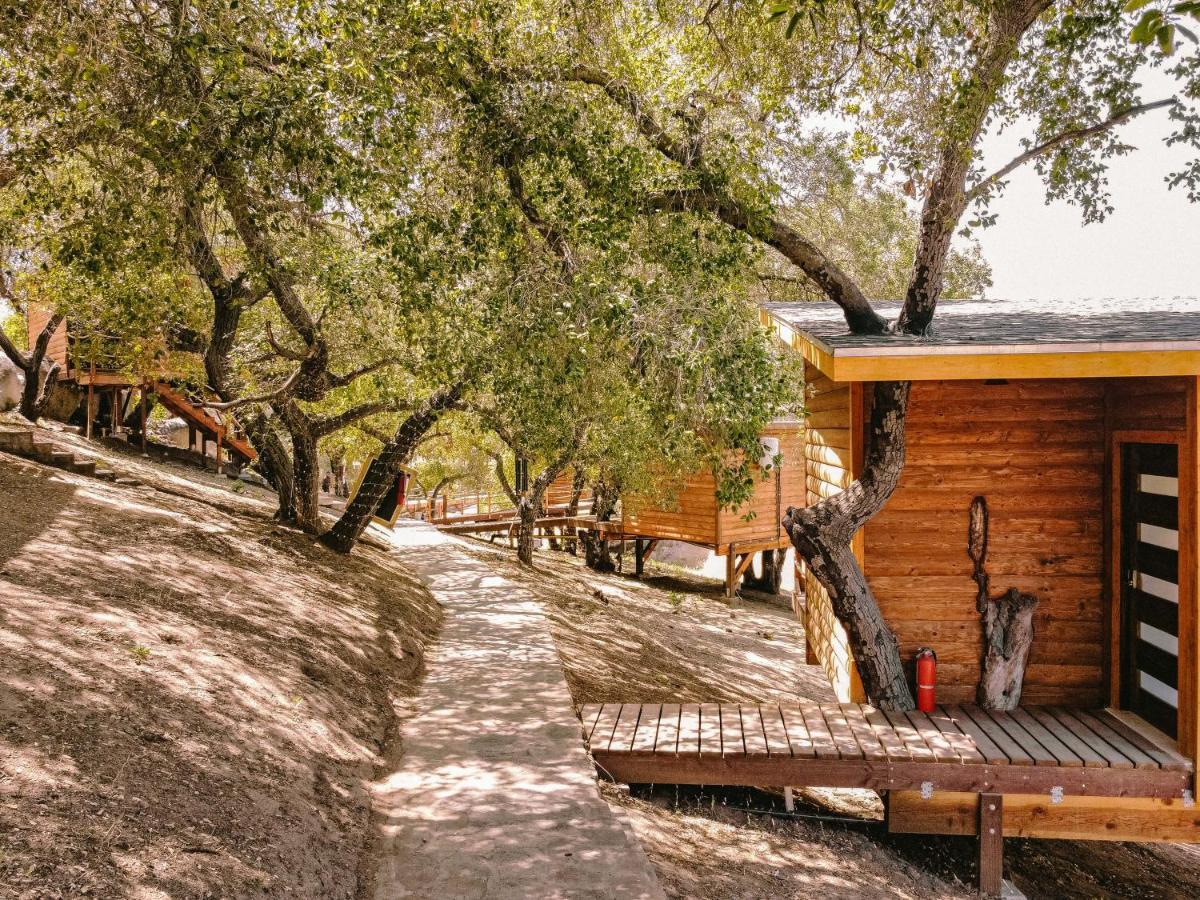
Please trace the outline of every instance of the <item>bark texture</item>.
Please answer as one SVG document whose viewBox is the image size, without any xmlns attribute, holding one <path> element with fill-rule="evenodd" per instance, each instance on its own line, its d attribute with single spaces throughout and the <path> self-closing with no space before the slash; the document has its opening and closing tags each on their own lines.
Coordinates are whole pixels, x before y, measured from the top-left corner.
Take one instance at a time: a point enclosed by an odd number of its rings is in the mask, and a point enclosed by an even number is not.
<svg viewBox="0 0 1200 900">
<path fill-rule="evenodd" d="M 988 546 L 989 516 L 985 496 L 976 496 L 970 507 L 968 531 L 968 553 L 973 563 L 973 578 L 977 585 L 977 610 L 981 617 L 983 648 L 981 675 L 977 690 L 977 701 L 982 707 L 999 710 L 1013 710 L 1019 705 L 1025 671 L 1034 636 L 1033 614 L 1038 601 L 1036 597 L 1013 588 L 994 598 L 990 597 L 990 579 L 986 569 Z"/>
<path fill-rule="evenodd" d="M 748 589 L 771 594 L 779 593 L 781 586 L 784 564 L 786 557 L 786 549 L 761 551 L 761 574 L 754 575 L 752 569 L 743 576 L 743 586 Z"/>
<path fill-rule="evenodd" d="M 914 708 L 913 696 L 902 667 L 897 640 L 887 625 L 850 546 L 854 534 L 884 507 L 899 482 L 905 459 L 905 423 L 910 387 L 909 382 L 877 382 L 874 386 L 868 447 L 862 475 L 842 492 L 814 506 L 802 509 L 789 508 L 783 523 L 797 551 L 806 561 L 811 572 L 826 590 L 834 613 L 847 631 L 861 679 L 868 696 L 882 708 L 902 710 Z"/>
<path fill-rule="evenodd" d="M 60 314 L 54 314 L 47 322 L 35 340 L 34 345 L 28 352 L 21 352 L 4 332 L 0 330 L 0 349 L 24 373 L 24 382 L 19 408 L 20 415 L 32 422 L 36 422 L 44 410 L 59 376 L 60 366 L 56 361 L 43 371 L 43 365 L 51 337 L 65 318 Z"/>
<path fill-rule="evenodd" d="M 409 458 L 424 436 L 445 411 L 458 403 L 463 385 L 453 385 L 434 392 L 401 423 L 392 439 L 371 463 L 356 495 L 337 522 L 321 539 L 325 545 L 338 552 L 347 553 L 352 550 L 385 494 L 394 482 L 399 469 Z"/>
<path fill-rule="evenodd" d="M 610 542 L 592 530 L 584 533 L 584 546 L 585 564 L 594 571 L 605 573 L 616 571 L 611 555 Z M 611 521 L 619 494 L 616 488 L 602 479 L 593 484 L 593 512 L 598 523 Z"/>
</svg>

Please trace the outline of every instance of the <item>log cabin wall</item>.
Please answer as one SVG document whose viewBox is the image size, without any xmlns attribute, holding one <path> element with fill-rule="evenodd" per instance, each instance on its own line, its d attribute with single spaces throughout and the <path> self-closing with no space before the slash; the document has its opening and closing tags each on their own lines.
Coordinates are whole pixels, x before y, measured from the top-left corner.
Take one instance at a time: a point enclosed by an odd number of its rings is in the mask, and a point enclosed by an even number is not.
<svg viewBox="0 0 1200 900">
<path fill-rule="evenodd" d="M 907 424 L 908 460 L 898 488 L 882 512 L 864 528 L 866 574 L 885 617 L 897 636 L 907 666 L 920 646 L 932 646 L 938 654 L 938 698 L 944 702 L 974 701 L 979 672 L 982 639 L 971 561 L 966 552 L 969 507 L 975 496 L 985 496 L 991 516 L 986 564 L 993 596 L 1013 586 L 1040 598 L 1035 613 L 1035 638 L 1024 682 L 1023 702 L 1096 705 L 1105 700 L 1105 533 L 1106 389 L 1103 380 L 1021 380 L 1017 381 L 930 381 L 913 383 Z"/>
<path fill-rule="evenodd" d="M 67 324 L 65 318 L 52 335 L 47 348 L 46 358 L 58 363 L 61 367 L 60 377 L 65 377 L 68 369 L 68 347 Z M 32 348 L 41 332 L 51 317 L 51 312 L 37 308 L 30 308 L 27 313 L 27 333 L 28 347 Z"/>
<path fill-rule="evenodd" d="M 810 363 L 805 364 L 806 414 L 803 444 L 806 473 L 806 503 L 810 505 L 840 492 L 850 483 L 855 464 L 852 436 L 857 418 L 852 407 L 852 396 L 857 400 L 862 394 L 848 384 L 835 384 Z M 811 573 L 805 570 L 806 637 L 809 661 L 821 664 L 840 701 L 864 700 L 860 681 L 851 657 L 846 632 L 833 613 L 827 593 Z"/>
<path fill-rule="evenodd" d="M 763 436 L 776 438 L 780 441 L 781 466 L 767 481 L 756 480 L 754 493 L 750 500 L 735 510 L 727 509 L 717 511 L 719 523 L 717 527 L 720 542 L 725 545 L 738 542 L 770 539 L 776 537 L 787 538 L 780 521 L 788 506 L 803 506 L 805 502 L 805 459 L 802 429 L 799 423 L 778 422 L 764 429 Z M 755 514 L 748 522 L 745 517 L 751 512 Z M 756 478 L 762 473 L 756 469 Z"/>
<path fill-rule="evenodd" d="M 638 505 L 636 500 L 630 503 L 623 520 L 625 532 L 649 537 L 690 542 L 714 547 L 718 542 L 716 488 L 714 476 L 707 472 L 697 472 L 686 478 L 672 506 Z"/>
</svg>

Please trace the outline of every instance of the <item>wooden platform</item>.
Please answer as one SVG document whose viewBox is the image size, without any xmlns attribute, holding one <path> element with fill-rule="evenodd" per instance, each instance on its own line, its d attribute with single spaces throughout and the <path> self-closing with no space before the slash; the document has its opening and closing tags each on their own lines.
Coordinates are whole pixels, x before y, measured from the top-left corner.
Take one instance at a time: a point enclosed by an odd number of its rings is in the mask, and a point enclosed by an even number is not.
<svg viewBox="0 0 1200 900">
<path fill-rule="evenodd" d="M 764 786 L 852 787 L 896 791 L 906 790 L 1111 797 L 1191 798 L 1193 762 L 1107 711 L 1034 706 L 1003 714 L 969 706 L 940 707 L 933 713 L 886 713 L 867 705 L 800 703 L 775 705 L 717 704 L 590 704 L 579 709 L 584 735 L 598 766 L 621 782 Z"/>
</svg>

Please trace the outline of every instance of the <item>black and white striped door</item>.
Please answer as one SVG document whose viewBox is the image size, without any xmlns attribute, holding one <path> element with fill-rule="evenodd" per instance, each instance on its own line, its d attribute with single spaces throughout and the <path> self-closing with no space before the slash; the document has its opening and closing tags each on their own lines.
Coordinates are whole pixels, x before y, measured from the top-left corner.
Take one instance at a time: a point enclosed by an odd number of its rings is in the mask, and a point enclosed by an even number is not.
<svg viewBox="0 0 1200 900">
<path fill-rule="evenodd" d="M 1178 715 L 1179 505 L 1178 448 L 1175 444 L 1124 443 L 1122 451 L 1121 557 L 1122 585 L 1122 706 L 1172 736 L 1176 736 Z"/>
</svg>

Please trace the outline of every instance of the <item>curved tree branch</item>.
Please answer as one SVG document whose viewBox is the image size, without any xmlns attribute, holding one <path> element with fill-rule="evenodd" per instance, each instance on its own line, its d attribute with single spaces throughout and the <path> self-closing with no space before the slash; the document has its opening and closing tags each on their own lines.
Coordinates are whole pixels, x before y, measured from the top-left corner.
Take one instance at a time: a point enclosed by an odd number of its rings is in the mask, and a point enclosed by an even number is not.
<svg viewBox="0 0 1200 900">
<path fill-rule="evenodd" d="M 1179 101 L 1175 96 L 1161 100 L 1130 107 L 1115 114 L 1103 121 L 1087 127 L 1067 130 L 1028 150 L 966 190 L 966 195 L 968 202 L 983 194 L 998 182 L 1023 165 L 1066 144 L 1075 143 L 1105 132 L 1139 115 L 1158 109 L 1177 105 Z"/>
</svg>

